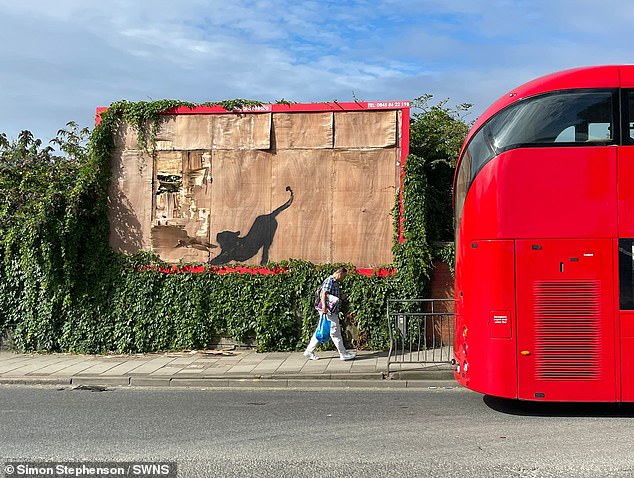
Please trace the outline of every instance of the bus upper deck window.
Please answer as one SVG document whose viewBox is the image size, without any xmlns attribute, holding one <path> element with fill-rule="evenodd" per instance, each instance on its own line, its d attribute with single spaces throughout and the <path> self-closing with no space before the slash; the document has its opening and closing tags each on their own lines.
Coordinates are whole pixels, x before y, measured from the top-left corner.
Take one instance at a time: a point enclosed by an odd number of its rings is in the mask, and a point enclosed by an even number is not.
<svg viewBox="0 0 634 478">
<path fill-rule="evenodd" d="M 624 143 L 629 144 L 634 144 L 634 92 L 630 91 L 627 91 L 627 102 L 628 108 L 626 112 L 627 116 L 627 124 L 628 126 Z"/>
<path fill-rule="evenodd" d="M 546 94 L 526 99 L 512 105 L 491 119 L 490 128 L 494 139 L 493 143 L 497 153 L 517 147 L 546 145 L 560 143 L 580 144 L 590 142 L 610 142 L 614 140 L 612 127 L 615 92 L 611 90 L 592 90 L 588 91 L 570 90 Z"/>
</svg>

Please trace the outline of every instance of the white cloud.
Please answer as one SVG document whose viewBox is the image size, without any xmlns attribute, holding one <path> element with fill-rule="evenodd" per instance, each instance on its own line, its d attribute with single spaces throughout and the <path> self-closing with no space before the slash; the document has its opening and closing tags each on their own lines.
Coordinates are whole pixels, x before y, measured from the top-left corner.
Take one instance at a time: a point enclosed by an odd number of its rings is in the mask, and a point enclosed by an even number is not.
<svg viewBox="0 0 634 478">
<path fill-rule="evenodd" d="M 392 0 L 309 1 L 221 0 L 152 0 L 92 2 L 77 0 L 31 0 L 27 2 L 0 1 L 0 58 L 4 67 L 0 71 L 0 130 L 14 137 L 21 129 L 30 129 L 37 136 L 47 140 L 70 119 L 91 126 L 95 107 L 120 99 L 141 100 L 171 98 L 202 102 L 240 97 L 271 101 L 284 97 L 299 102 L 362 99 L 410 99 L 428 92 L 453 103 L 472 102 L 477 115 L 504 92 L 538 75 L 578 65 L 631 62 L 629 32 L 634 16 L 634 5 L 627 0 L 607 0 L 600 4 L 567 0 L 423 0 L 412 2 Z"/>
</svg>

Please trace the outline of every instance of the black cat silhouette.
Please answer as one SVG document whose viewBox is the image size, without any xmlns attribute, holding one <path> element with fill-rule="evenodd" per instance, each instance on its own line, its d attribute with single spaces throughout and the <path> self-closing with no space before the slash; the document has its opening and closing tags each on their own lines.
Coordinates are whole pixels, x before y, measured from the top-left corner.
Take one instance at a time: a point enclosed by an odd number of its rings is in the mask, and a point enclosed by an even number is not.
<svg viewBox="0 0 634 478">
<path fill-rule="evenodd" d="M 261 215 L 256 218 L 247 235 L 243 237 L 239 237 L 241 231 L 222 231 L 217 234 L 216 239 L 221 248 L 221 252 L 215 257 L 208 262 L 212 265 L 222 265 L 232 261 L 243 262 L 255 256 L 261 248 L 263 250 L 260 264 L 263 265 L 269 262 L 269 249 L 272 243 L 278 224 L 276 217 L 278 214 L 289 207 L 293 201 L 294 196 L 291 187 L 287 185 L 286 190 L 290 192 L 290 196 L 287 201 L 269 214 Z"/>
</svg>

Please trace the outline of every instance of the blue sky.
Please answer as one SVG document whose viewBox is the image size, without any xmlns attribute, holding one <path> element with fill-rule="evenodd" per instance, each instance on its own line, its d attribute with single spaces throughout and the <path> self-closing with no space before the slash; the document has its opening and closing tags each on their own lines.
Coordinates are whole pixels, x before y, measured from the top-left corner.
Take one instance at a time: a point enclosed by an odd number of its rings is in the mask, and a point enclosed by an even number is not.
<svg viewBox="0 0 634 478">
<path fill-rule="evenodd" d="M 449 106 L 466 102 L 474 104 L 469 120 L 474 120 L 490 103 L 514 87 L 542 74 L 577 66 L 633 62 L 634 3 L 629 0 L 401 0 L 304 1 L 290 0 L 106 0 L 99 2 L 80 0 L 0 0 L 0 131 L 13 138 L 25 128 L 46 142 L 70 120 L 92 128 L 95 109 L 121 99 L 150 101 L 167 98 L 199 102 L 241 98 L 272 102 L 283 98 L 297 102 L 407 100 L 429 93 L 437 100 L 449 98 Z"/>
</svg>

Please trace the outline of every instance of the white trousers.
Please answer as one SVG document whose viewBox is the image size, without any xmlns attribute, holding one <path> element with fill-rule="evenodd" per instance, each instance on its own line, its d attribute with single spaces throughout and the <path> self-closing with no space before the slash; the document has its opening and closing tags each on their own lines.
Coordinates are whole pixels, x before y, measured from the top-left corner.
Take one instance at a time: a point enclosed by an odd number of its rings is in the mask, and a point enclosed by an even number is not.
<svg viewBox="0 0 634 478">
<path fill-rule="evenodd" d="M 328 319 L 331 321 L 330 334 L 331 339 L 336 348 L 339 352 L 340 356 L 347 353 L 343 342 L 339 320 L 338 314 L 327 314 Z M 313 335 L 305 352 L 313 352 L 319 342 L 316 337 L 314 332 Z"/>
</svg>

